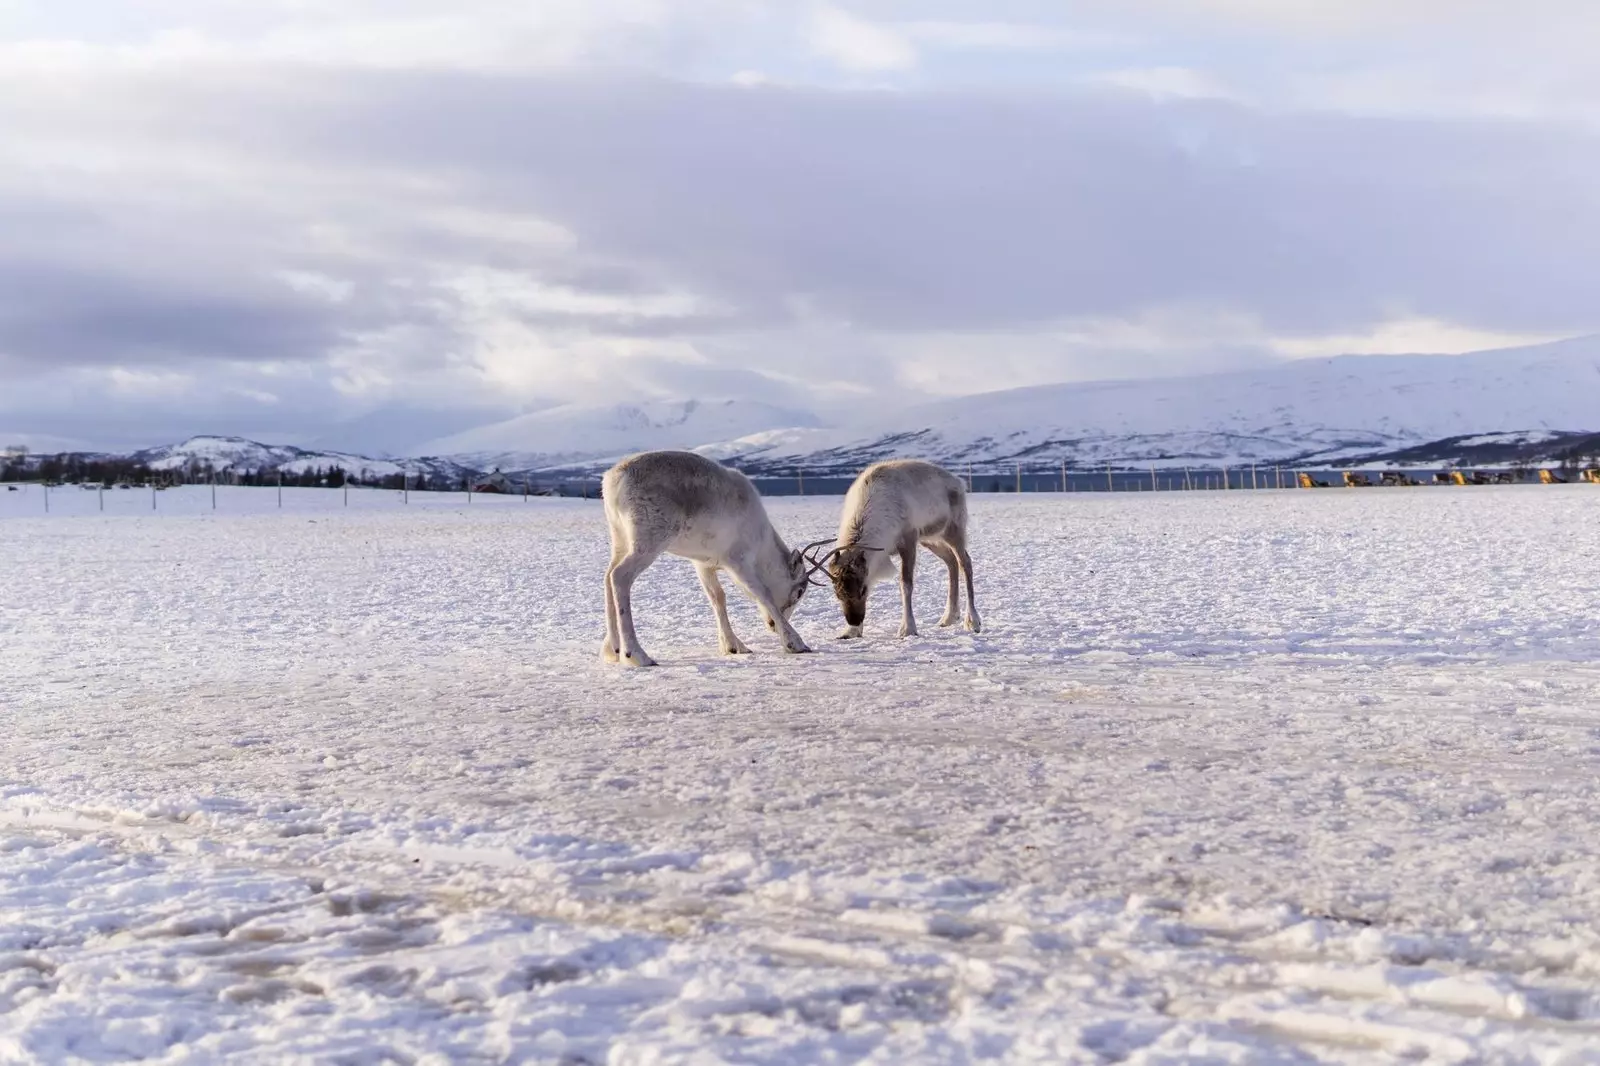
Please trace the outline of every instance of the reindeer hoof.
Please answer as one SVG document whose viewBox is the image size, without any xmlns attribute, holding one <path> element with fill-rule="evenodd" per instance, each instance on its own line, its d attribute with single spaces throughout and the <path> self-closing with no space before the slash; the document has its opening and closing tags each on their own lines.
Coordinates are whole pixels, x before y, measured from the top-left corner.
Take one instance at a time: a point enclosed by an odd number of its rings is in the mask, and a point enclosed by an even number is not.
<svg viewBox="0 0 1600 1066">
<path fill-rule="evenodd" d="M 641 651 L 637 653 L 631 652 L 623 652 L 620 662 L 624 665 L 638 667 L 652 667 L 657 665 L 656 661 L 647 654 Z"/>
<path fill-rule="evenodd" d="M 919 636 L 918 631 L 915 626 L 907 626 L 903 625 L 898 632 L 898 637 L 903 638 Z"/>
<path fill-rule="evenodd" d="M 849 627 L 838 635 L 836 639 L 841 640 L 860 639 L 863 635 L 861 627 Z"/>
<path fill-rule="evenodd" d="M 974 633 L 979 633 L 981 630 L 981 625 L 977 616 L 969 616 L 965 621 L 965 628 Z"/>
<path fill-rule="evenodd" d="M 619 650 L 607 643 L 602 645 L 601 655 L 603 662 L 610 663 L 617 663 L 620 658 Z"/>
<path fill-rule="evenodd" d="M 750 649 L 742 643 L 737 643 L 722 648 L 723 653 L 729 655 L 745 655 L 752 654 Z"/>
<path fill-rule="evenodd" d="M 785 652 L 791 654 L 807 654 L 812 652 L 811 648 L 803 643 L 793 646 L 785 644 L 784 648 Z"/>
<path fill-rule="evenodd" d="M 938 624 L 940 628 L 953 626 L 959 619 L 957 615 L 951 614 L 941 618 Z"/>
</svg>

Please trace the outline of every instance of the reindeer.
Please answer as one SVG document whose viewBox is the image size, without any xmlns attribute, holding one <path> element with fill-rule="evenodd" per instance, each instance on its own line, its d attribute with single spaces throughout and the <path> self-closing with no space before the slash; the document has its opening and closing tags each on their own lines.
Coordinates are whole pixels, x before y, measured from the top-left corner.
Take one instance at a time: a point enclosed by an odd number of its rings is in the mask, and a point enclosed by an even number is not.
<svg viewBox="0 0 1600 1066">
<path fill-rule="evenodd" d="M 918 635 L 912 608 L 913 576 L 917 548 L 920 543 L 947 564 L 949 576 L 948 601 L 940 626 L 954 625 L 960 613 L 960 576 L 965 578 L 968 608 L 964 626 L 976 634 L 981 626 L 975 603 L 971 563 L 966 544 L 967 511 L 965 486 L 960 479 L 930 463 L 916 460 L 899 460 L 872 464 L 860 475 L 847 493 L 836 546 L 826 555 L 812 561 L 814 570 L 826 567 L 848 624 L 840 639 L 860 638 L 871 586 L 893 575 L 889 555 L 899 555 L 902 604 L 901 637 Z"/>
<path fill-rule="evenodd" d="M 811 650 L 787 620 L 812 580 L 807 553 L 827 540 L 791 551 L 771 525 L 755 486 L 742 474 L 694 452 L 660 451 L 636 454 L 622 460 L 603 475 L 602 490 L 613 555 L 605 580 L 607 625 L 602 654 L 605 661 L 645 667 L 657 664 L 641 647 L 635 629 L 630 595 L 635 580 L 664 551 L 693 561 L 717 622 L 720 649 L 727 654 L 748 654 L 750 649 L 732 632 L 718 570 L 727 570 L 757 604 L 769 629 L 780 634 L 785 652 L 804 653 Z"/>
</svg>

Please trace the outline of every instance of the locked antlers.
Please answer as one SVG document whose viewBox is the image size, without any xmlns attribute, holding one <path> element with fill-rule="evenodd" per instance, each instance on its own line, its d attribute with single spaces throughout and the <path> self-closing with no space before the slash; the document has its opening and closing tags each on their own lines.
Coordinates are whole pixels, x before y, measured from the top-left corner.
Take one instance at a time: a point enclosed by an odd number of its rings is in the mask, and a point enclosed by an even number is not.
<svg viewBox="0 0 1600 1066">
<path fill-rule="evenodd" d="M 801 553 L 811 565 L 805 576 L 812 584 L 825 587 L 828 583 L 815 580 L 813 576 L 845 551 L 853 549 L 864 552 L 881 551 L 881 548 L 853 545 L 839 545 L 820 557 L 809 554 L 815 549 L 834 542 L 833 537 L 812 543 L 801 549 Z"/>
</svg>

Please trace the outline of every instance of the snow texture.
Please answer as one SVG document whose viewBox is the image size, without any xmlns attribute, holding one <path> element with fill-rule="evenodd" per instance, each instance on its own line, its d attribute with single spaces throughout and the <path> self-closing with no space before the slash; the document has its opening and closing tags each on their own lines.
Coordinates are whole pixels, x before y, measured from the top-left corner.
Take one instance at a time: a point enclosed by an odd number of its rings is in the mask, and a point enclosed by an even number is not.
<svg viewBox="0 0 1600 1066">
<path fill-rule="evenodd" d="M 944 577 L 927 557 L 917 598 L 925 635 L 896 641 L 896 588 L 877 590 L 865 641 L 833 642 L 839 611 L 819 589 L 795 613 L 816 654 L 783 656 L 741 592 L 729 593 L 735 626 L 757 654 L 719 657 L 711 614 L 690 565 L 663 559 L 635 587 L 641 637 L 663 666 L 635 672 L 599 662 L 604 525 L 595 502 L 361 493 L 253 489 L 197 487 L 150 494 L 56 491 L 47 517 L 38 486 L 0 500 L 0 1061 L 695 1063 L 699 1062 L 1600 1062 L 1600 882 L 1600 491 L 1579 486 L 974 497 L 971 530 L 984 633 L 935 628 Z M 772 500 L 774 523 L 792 542 L 822 535 L 837 522 L 838 499 Z"/>
</svg>

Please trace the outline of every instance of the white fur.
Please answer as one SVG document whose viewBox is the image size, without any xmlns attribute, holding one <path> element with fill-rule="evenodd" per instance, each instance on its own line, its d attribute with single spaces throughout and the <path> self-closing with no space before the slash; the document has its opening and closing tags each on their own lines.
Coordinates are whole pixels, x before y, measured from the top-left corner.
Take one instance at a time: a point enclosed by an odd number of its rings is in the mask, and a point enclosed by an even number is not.
<svg viewBox="0 0 1600 1066">
<path fill-rule="evenodd" d="M 630 595 L 634 581 L 663 551 L 693 560 L 717 621 L 720 648 L 729 655 L 750 652 L 731 629 L 718 571 L 726 569 L 757 603 L 769 628 L 780 634 L 786 652 L 806 652 L 810 650 L 787 618 L 806 586 L 806 564 L 801 552 L 790 550 L 772 527 L 755 487 L 745 476 L 700 455 L 686 452 L 646 452 L 624 459 L 605 474 L 601 487 L 612 544 L 612 560 L 606 576 L 607 627 L 603 658 L 643 667 L 656 663 L 641 647 L 634 626 Z"/>
<path fill-rule="evenodd" d="M 947 606 L 939 625 L 952 626 L 960 614 L 960 577 L 965 577 L 967 592 L 966 628 L 976 633 L 982 628 L 974 600 L 971 561 L 967 551 L 967 511 L 965 486 L 961 479 L 932 464 L 918 460 L 897 460 L 870 465 L 855 481 L 846 496 L 837 542 L 838 550 L 866 549 L 869 588 L 894 574 L 890 556 L 899 556 L 903 614 L 900 637 L 917 635 L 912 606 L 914 560 L 919 543 L 947 564 L 949 578 Z M 861 636 L 861 626 L 849 626 L 841 636 L 848 638 Z"/>
</svg>

